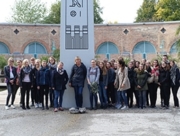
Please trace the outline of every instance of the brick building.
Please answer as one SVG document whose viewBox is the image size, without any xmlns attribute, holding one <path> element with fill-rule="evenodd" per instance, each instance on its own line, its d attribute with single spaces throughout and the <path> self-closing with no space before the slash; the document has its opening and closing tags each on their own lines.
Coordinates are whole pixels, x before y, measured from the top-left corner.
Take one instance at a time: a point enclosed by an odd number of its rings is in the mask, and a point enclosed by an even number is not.
<svg viewBox="0 0 180 136">
<path fill-rule="evenodd" d="M 176 50 L 176 43 L 179 38 L 175 35 L 176 31 L 180 24 L 180 21 L 173 22 L 167 22 L 147 23 L 125 24 L 121 24 L 111 25 L 107 24 L 99 25 L 95 25 L 95 54 L 99 59 L 110 58 L 108 59 L 115 58 L 119 55 L 137 59 L 145 58 L 150 59 L 154 58 L 158 54 L 167 54 L 176 55 L 177 51 Z M 60 47 L 60 25 L 28 24 L 0 24 L 0 54 L 4 54 L 8 56 L 15 56 L 21 58 L 26 58 L 32 56 L 38 57 L 42 55 L 50 55 L 53 49 Z"/>
</svg>

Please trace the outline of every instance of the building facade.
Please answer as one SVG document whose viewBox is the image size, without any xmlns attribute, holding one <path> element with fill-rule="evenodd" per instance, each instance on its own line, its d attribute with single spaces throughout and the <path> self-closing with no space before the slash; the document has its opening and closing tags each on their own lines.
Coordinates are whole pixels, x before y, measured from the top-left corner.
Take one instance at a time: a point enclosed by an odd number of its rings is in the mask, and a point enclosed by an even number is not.
<svg viewBox="0 0 180 136">
<path fill-rule="evenodd" d="M 179 20 L 174 22 L 169 22 L 147 23 L 143 23 L 121 24 L 111 25 L 107 24 L 101 25 L 94 25 L 95 33 L 95 46 L 95 51 L 96 57 L 101 60 L 101 59 L 108 58 L 108 59 L 117 58 L 117 56 L 121 56 L 128 57 L 136 59 L 140 59 L 144 58 L 149 59 L 155 58 L 157 54 L 166 54 L 174 56 L 177 54 L 176 45 L 177 40 L 180 38 L 179 36 L 176 36 L 176 31 L 180 24 Z M 43 55 L 51 55 L 54 49 L 60 48 L 60 25 L 52 25 L 30 24 L 0 24 L 0 54 L 3 54 L 7 56 L 15 56 L 19 58 L 28 58 L 33 56 L 37 58 Z"/>
</svg>

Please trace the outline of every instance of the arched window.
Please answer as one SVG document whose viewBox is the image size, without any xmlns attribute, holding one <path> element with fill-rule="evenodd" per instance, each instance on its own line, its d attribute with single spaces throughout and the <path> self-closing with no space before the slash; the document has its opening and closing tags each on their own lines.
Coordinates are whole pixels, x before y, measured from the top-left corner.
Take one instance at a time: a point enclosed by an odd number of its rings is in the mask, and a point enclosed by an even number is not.
<svg viewBox="0 0 180 136">
<path fill-rule="evenodd" d="M 0 54 L 9 54 L 10 53 L 9 50 L 8 46 L 4 43 L 2 42 L 0 42 Z"/>
<path fill-rule="evenodd" d="M 133 50 L 133 54 L 142 54 L 144 59 L 145 57 L 146 59 L 146 55 L 149 54 L 155 54 L 156 53 L 156 49 L 155 49 L 154 45 L 147 41 L 143 41 L 138 43 L 137 43 L 134 48 Z"/>
<path fill-rule="evenodd" d="M 47 51 L 45 47 L 40 43 L 36 42 L 31 42 L 33 43 L 28 44 L 25 49 L 24 52 L 26 54 L 47 54 Z"/>
<path fill-rule="evenodd" d="M 110 42 L 105 42 L 101 44 L 98 48 L 96 52 L 96 54 L 102 54 L 106 55 L 107 58 L 110 59 L 110 55 L 113 54 L 119 54 L 119 51 L 117 47 L 114 43 Z"/>
<path fill-rule="evenodd" d="M 171 46 L 170 53 L 170 54 L 177 53 L 177 48 L 176 50 L 177 42 L 176 42 Z"/>
</svg>

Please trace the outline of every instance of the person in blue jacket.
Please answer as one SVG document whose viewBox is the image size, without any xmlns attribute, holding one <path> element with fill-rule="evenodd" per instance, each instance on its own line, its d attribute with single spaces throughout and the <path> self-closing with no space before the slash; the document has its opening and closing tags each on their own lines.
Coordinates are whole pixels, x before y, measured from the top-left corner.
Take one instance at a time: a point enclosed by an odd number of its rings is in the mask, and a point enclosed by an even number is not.
<svg viewBox="0 0 180 136">
<path fill-rule="evenodd" d="M 42 110 L 44 110 L 44 94 L 45 96 L 46 107 L 47 111 L 49 109 L 48 104 L 48 100 L 49 88 L 51 87 L 51 83 L 50 79 L 51 81 L 49 66 L 48 68 L 47 63 L 44 59 L 42 62 L 42 66 L 40 70 L 38 71 L 37 78 L 37 89 L 40 89 L 40 96 L 41 100 L 39 101 L 42 101 Z"/>
</svg>

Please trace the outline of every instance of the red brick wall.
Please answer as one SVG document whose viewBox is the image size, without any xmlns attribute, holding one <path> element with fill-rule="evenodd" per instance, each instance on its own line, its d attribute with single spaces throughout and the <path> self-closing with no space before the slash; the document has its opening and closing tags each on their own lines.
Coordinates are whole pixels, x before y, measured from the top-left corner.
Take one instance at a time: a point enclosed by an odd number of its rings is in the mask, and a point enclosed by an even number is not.
<svg viewBox="0 0 180 136">
<path fill-rule="evenodd" d="M 164 51 L 169 52 L 172 45 L 177 41 L 179 37 L 175 36 L 176 29 L 177 29 L 180 24 L 180 22 L 169 22 L 165 23 L 155 23 L 149 24 L 151 23 L 143 24 L 130 24 L 108 25 L 95 25 L 95 50 L 97 49 L 99 45 L 107 41 L 115 43 L 119 49 L 120 53 L 122 53 L 123 49 L 123 48 L 131 53 L 135 45 L 139 42 L 144 41 L 148 41 L 152 43 L 155 47 L 158 53 L 162 50 L 159 47 L 161 43 L 162 39 L 163 41 L 164 39 L 165 43 Z M 51 53 L 51 45 L 53 40 L 55 42 L 56 48 L 60 48 L 60 26 L 58 25 L 23 25 L 17 24 L 19 25 L 7 24 L 0 24 L 0 41 L 5 43 L 9 48 L 11 53 L 16 52 L 18 52 L 23 53 L 26 46 L 31 42 L 35 41 L 39 42 L 44 45 L 48 52 L 49 53 Z M 143 55 L 134 55 L 133 54 L 134 58 L 141 59 Z M 155 54 L 151 55 L 147 55 L 148 59 L 154 58 Z M 160 31 L 163 27 L 167 30 L 164 34 Z M 111 58 L 115 58 L 121 54 L 117 54 L 115 55 L 111 55 Z M 127 35 L 123 32 L 126 28 L 129 32 Z M 54 35 L 50 32 L 54 29 L 57 33 Z M 14 31 L 16 29 L 20 30 L 18 34 L 15 34 Z M 102 60 L 103 59 L 105 58 L 105 55 L 100 55 Z"/>
</svg>

